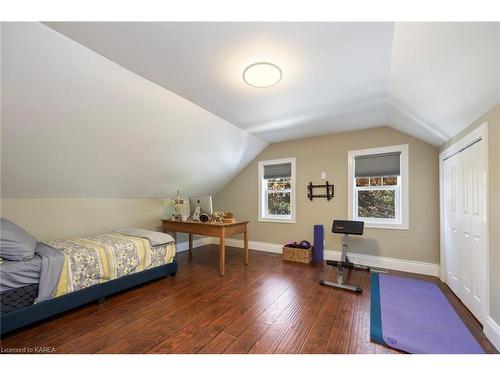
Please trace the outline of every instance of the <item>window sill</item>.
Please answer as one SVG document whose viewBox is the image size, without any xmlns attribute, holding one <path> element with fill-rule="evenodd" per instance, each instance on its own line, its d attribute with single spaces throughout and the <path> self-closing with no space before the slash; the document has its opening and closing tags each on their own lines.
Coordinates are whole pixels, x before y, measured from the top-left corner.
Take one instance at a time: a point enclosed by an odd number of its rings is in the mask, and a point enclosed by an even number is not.
<svg viewBox="0 0 500 375">
<path fill-rule="evenodd" d="M 294 224 L 297 222 L 293 219 L 279 219 L 263 218 L 259 218 L 258 221 L 261 222 L 277 223 L 290 224 Z"/>
<path fill-rule="evenodd" d="M 377 229 L 396 230 L 410 230 L 409 226 L 407 225 L 393 224 L 378 224 L 374 223 L 370 224 L 365 222 L 364 227 L 367 229 Z"/>
</svg>

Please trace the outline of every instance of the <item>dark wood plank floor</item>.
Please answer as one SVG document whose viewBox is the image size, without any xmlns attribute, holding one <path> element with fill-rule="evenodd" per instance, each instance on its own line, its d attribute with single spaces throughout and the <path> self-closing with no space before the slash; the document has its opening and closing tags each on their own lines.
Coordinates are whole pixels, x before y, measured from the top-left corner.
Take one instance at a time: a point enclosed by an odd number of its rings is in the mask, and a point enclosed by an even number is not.
<svg viewBox="0 0 500 375">
<path fill-rule="evenodd" d="M 3 348 L 26 347 L 54 347 L 57 353 L 397 353 L 395 351 L 371 342 L 369 336 L 370 281 L 368 272 L 352 271 L 349 280 L 364 287 L 363 295 L 359 295 L 319 285 L 318 280 L 336 278 L 336 269 L 325 265 L 306 265 L 282 262 L 280 255 L 250 250 L 250 263 L 246 268 L 242 263 L 242 249 L 227 248 L 225 277 L 218 276 L 218 246 L 209 245 L 194 250 L 191 261 L 186 252 L 178 254 L 179 270 L 177 276 L 158 280 L 113 296 L 100 304 L 94 303 L 5 336 L 0 343 Z M 495 349 L 485 337 L 479 324 L 447 287 L 432 277 L 413 275 L 413 276 L 435 281 L 441 288 L 472 333 L 487 352 L 496 353 Z"/>
</svg>

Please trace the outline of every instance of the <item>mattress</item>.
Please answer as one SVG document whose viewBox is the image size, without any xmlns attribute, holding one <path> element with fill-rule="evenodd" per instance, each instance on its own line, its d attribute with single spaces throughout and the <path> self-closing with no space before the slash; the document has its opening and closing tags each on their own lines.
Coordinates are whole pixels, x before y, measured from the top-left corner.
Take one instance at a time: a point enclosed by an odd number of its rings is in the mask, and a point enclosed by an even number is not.
<svg viewBox="0 0 500 375">
<path fill-rule="evenodd" d="M 0 293 L 0 313 L 3 314 L 9 313 L 22 308 L 32 305 L 35 301 L 38 295 L 38 283 L 23 286 L 18 288 L 10 289 Z"/>
</svg>

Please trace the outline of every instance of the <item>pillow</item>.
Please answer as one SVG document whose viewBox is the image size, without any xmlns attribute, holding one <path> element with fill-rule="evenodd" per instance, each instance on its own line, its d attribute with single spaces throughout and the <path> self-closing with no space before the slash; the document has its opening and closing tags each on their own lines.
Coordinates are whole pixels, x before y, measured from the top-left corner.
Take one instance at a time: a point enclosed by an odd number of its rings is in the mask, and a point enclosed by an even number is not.
<svg viewBox="0 0 500 375">
<path fill-rule="evenodd" d="M 9 260 L 14 261 L 31 259 L 34 255 L 37 241 L 34 237 L 15 224 L 8 220 L 0 218 L 0 257 L 5 260 Z"/>
</svg>

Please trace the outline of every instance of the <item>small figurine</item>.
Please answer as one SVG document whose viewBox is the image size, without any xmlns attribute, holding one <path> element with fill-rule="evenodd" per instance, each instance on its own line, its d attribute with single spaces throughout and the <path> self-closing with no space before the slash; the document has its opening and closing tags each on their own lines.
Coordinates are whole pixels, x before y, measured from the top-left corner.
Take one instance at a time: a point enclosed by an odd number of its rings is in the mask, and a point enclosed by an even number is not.
<svg viewBox="0 0 500 375">
<path fill-rule="evenodd" d="M 182 221 L 182 210 L 184 202 L 184 200 L 180 197 L 180 193 L 178 189 L 177 193 L 177 197 L 172 199 L 172 203 L 174 204 L 175 214 L 172 215 L 172 219 Z"/>
</svg>

